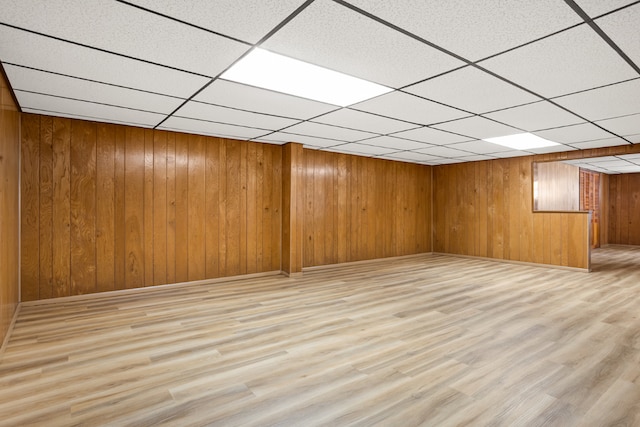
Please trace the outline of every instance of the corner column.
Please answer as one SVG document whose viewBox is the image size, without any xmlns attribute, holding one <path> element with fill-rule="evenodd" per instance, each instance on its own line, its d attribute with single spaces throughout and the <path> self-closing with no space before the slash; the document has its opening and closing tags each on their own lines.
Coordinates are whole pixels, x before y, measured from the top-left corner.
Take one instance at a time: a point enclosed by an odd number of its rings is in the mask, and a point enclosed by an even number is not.
<svg viewBox="0 0 640 427">
<path fill-rule="evenodd" d="M 298 143 L 288 143 L 283 146 L 282 180 L 282 271 L 291 277 L 302 275 L 303 237 L 303 220 L 302 216 L 304 199 L 303 176 L 303 146 Z"/>
</svg>

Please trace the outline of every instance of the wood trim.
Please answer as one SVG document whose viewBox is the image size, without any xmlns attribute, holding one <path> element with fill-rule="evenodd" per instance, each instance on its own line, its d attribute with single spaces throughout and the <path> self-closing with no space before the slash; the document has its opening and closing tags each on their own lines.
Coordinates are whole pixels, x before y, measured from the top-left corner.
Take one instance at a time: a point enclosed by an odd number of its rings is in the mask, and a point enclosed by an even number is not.
<svg viewBox="0 0 640 427">
<path fill-rule="evenodd" d="M 453 257 L 471 259 L 476 259 L 486 261 L 490 261 L 500 263 L 512 264 L 556 269 L 569 271 L 582 272 L 587 273 L 591 271 L 590 267 L 588 268 L 582 268 L 558 265 L 541 263 L 521 261 L 503 259 L 499 259 L 486 257 L 467 255 L 437 252 L 433 252 L 434 255 L 452 256 Z"/>
<path fill-rule="evenodd" d="M 43 300 L 26 301 L 19 304 L 24 307 L 29 307 L 46 305 L 77 301 L 87 300 L 126 295 L 134 295 L 147 292 L 152 293 L 155 289 L 178 288 L 187 286 L 202 285 L 206 285 L 220 283 L 225 283 L 252 279 L 266 277 L 278 276 L 284 273 L 280 270 L 264 272 L 257 273 L 201 280 L 189 281 L 177 283 L 159 285 L 148 287 L 124 289 L 95 293 L 54 298 Z"/>
<path fill-rule="evenodd" d="M 342 267 L 354 266 L 358 265 L 380 263 L 378 262 L 385 261 L 402 260 L 416 258 L 426 255 L 436 254 L 433 252 L 424 252 L 415 254 L 371 259 L 362 260 L 339 263 L 314 266 L 306 267 L 302 268 L 303 272 L 312 271 L 319 271 L 337 268 Z M 444 255 L 452 255 L 450 254 L 441 254 Z"/>
</svg>

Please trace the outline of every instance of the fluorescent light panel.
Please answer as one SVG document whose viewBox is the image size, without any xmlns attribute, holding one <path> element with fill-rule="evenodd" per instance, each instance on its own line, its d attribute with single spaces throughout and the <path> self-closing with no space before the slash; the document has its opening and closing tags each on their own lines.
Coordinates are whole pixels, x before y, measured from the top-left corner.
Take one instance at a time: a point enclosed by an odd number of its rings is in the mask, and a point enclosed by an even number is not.
<svg viewBox="0 0 640 427">
<path fill-rule="evenodd" d="M 524 150 L 559 145 L 558 143 L 544 139 L 535 135 L 528 133 L 523 133 L 519 134 L 516 134 L 498 137 L 483 139 L 485 141 L 518 150 Z"/>
<path fill-rule="evenodd" d="M 391 92 L 393 89 L 371 82 L 281 55 L 260 48 L 256 48 L 221 75 L 223 79 L 245 84 L 343 107 L 366 100 L 385 93 Z"/>
</svg>

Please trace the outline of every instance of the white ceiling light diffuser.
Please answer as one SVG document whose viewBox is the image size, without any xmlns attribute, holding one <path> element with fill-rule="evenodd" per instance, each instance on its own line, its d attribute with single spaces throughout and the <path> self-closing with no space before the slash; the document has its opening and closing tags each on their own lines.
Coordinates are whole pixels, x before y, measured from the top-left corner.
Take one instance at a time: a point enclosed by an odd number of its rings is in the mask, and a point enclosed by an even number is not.
<svg viewBox="0 0 640 427">
<path fill-rule="evenodd" d="M 281 55 L 263 49 L 255 48 L 221 75 L 222 79 L 318 101 L 343 107 L 369 99 L 392 91 L 393 89 L 371 82 Z"/>
<path fill-rule="evenodd" d="M 558 143 L 551 141 L 545 139 L 529 133 L 519 133 L 521 134 L 516 134 L 498 137 L 483 139 L 485 141 L 518 150 L 524 150 L 559 145 Z"/>
</svg>

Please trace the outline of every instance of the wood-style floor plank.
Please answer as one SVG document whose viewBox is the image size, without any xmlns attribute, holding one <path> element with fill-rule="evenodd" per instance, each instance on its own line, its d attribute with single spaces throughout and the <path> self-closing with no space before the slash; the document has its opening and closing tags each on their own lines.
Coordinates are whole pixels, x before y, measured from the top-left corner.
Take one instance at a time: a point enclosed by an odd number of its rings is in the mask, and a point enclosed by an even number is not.
<svg viewBox="0 0 640 427">
<path fill-rule="evenodd" d="M 254 426 L 369 425 L 401 426 L 640 426 L 640 247 L 612 246 L 593 251 L 593 273 L 578 272 L 436 255 L 428 255 L 307 271 L 298 279 L 275 276 L 209 284 L 156 288 L 122 294 L 111 294 L 23 305 L 0 365 L 0 426 L 31 425 L 56 426 L 81 425 Z"/>
</svg>

